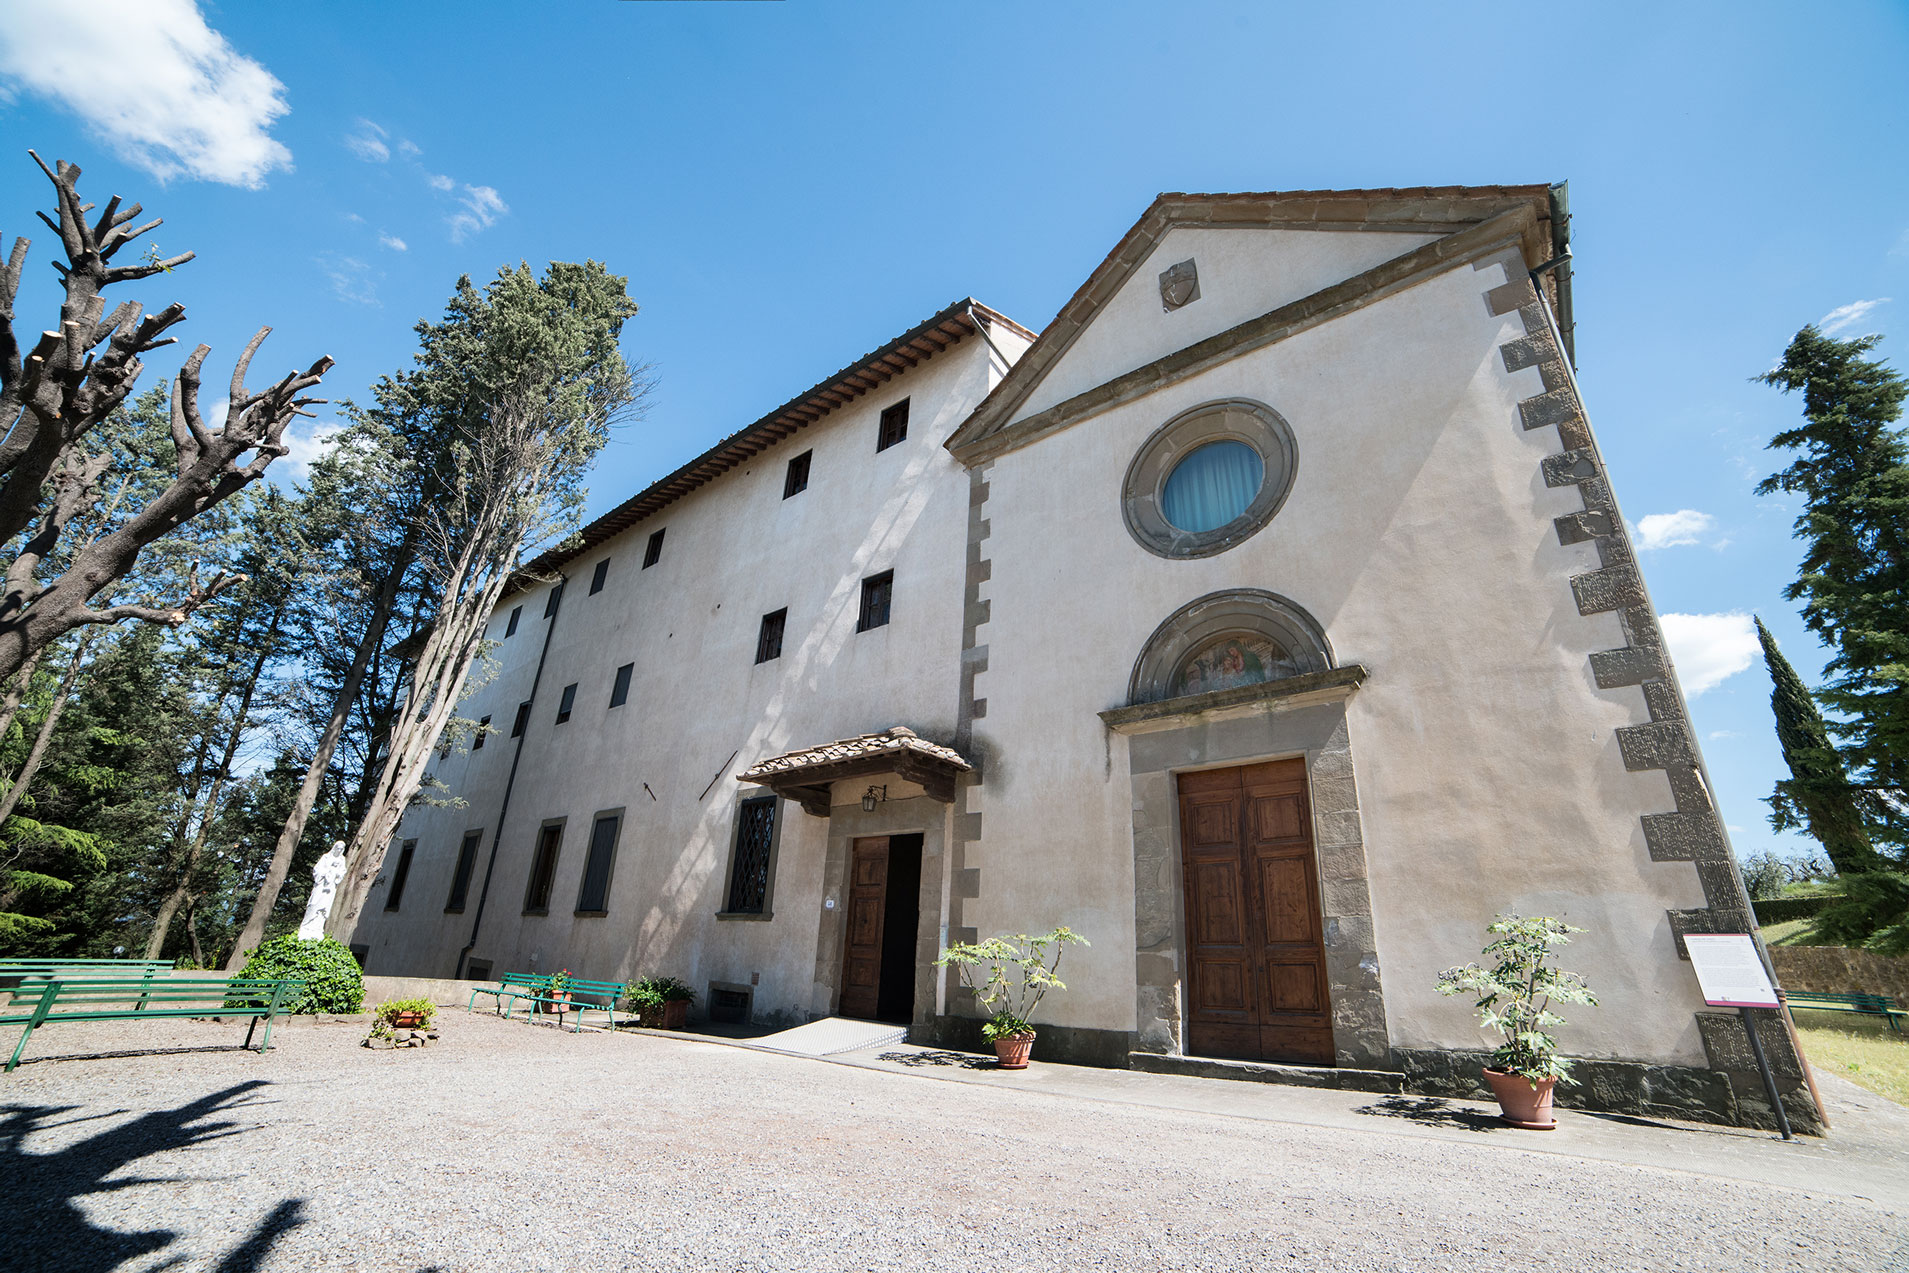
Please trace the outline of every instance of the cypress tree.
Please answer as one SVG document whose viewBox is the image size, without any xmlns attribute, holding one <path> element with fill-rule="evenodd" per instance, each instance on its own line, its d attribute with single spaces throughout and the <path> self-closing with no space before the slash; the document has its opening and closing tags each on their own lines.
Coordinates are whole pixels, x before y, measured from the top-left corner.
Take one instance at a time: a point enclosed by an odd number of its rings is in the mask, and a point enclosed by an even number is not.
<svg viewBox="0 0 1909 1273">
<path fill-rule="evenodd" d="M 1778 366 L 1756 379 L 1787 392 L 1802 390 L 1804 423 L 1776 435 L 1769 448 L 1796 452 L 1792 463 L 1757 486 L 1759 495 L 1780 491 L 1804 497 L 1794 533 L 1807 545 L 1799 573 L 1784 595 L 1803 602 L 1802 618 L 1835 652 L 1816 697 L 1832 714 L 1827 731 L 1838 738 L 1844 771 L 1872 796 L 1870 839 L 1909 849 L 1909 652 L 1909 459 L 1909 442 L 1896 424 L 1909 391 L 1909 381 L 1881 361 L 1864 357 L 1881 340 L 1875 335 L 1844 341 L 1825 336 L 1811 324 L 1797 333 Z"/>
<path fill-rule="evenodd" d="M 1778 831 L 1802 829 L 1820 843 L 1840 876 L 1876 870 L 1882 863 L 1872 845 L 1861 806 L 1874 798 L 1852 786 L 1815 702 L 1759 617 L 1755 624 L 1773 686 L 1771 701 L 1778 738 L 1792 777 L 1778 781 L 1769 799 L 1771 825 Z"/>
</svg>

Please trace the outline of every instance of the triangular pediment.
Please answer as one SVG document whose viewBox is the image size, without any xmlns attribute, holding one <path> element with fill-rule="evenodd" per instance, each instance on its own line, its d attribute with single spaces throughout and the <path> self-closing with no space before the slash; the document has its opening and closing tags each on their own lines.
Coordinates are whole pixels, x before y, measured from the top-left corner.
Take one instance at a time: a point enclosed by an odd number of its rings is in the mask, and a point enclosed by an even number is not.
<svg viewBox="0 0 1909 1273">
<path fill-rule="evenodd" d="M 1138 376 L 1175 354 L 1213 344 L 1272 314 L 1397 274 L 1396 264 L 1435 259 L 1456 235 L 1474 240 L 1484 225 L 1516 239 L 1532 267 L 1549 258 L 1554 245 L 1550 186 L 1450 187 L 1374 191 L 1314 191 L 1253 194 L 1162 194 L 946 444 L 952 452 L 970 463 L 1014 446 L 1013 432 L 1032 421 L 1041 426 L 1100 387 Z"/>
</svg>

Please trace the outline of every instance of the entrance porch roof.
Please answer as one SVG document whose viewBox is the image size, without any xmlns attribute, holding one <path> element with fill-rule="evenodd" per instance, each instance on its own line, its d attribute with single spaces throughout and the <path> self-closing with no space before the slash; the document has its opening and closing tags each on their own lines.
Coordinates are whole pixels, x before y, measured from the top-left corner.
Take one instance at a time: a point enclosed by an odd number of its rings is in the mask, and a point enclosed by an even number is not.
<svg viewBox="0 0 1909 1273">
<path fill-rule="evenodd" d="M 887 730 L 780 754 L 756 762 L 736 775 L 738 782 L 767 786 L 779 796 L 800 802 L 805 812 L 824 817 L 829 815 L 831 788 L 835 781 L 888 772 L 922 787 L 927 795 L 948 804 L 953 801 L 956 780 L 961 773 L 971 771 L 973 766 L 952 748 L 925 740 L 906 727 L 897 726 Z"/>
</svg>

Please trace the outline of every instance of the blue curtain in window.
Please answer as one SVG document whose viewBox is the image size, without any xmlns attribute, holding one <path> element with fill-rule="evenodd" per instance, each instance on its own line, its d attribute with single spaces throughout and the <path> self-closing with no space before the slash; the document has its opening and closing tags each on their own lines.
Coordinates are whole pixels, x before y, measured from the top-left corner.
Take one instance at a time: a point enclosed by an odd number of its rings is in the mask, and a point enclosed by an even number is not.
<svg viewBox="0 0 1909 1273">
<path fill-rule="evenodd" d="M 1183 458 L 1168 478 L 1162 494 L 1162 512 L 1169 523 L 1186 532 L 1203 532 L 1219 528 L 1242 516 L 1259 492 L 1264 476 L 1263 460 L 1253 448 L 1239 441 L 1227 440 L 1202 445 Z"/>
</svg>

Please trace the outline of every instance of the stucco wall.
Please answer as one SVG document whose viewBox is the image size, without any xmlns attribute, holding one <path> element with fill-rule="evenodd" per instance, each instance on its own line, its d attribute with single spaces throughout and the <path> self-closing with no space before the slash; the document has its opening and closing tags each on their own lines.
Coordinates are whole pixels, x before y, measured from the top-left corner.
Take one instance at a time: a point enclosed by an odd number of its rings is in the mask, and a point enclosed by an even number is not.
<svg viewBox="0 0 1909 1273">
<path fill-rule="evenodd" d="M 1648 720 L 1639 690 L 1594 688 L 1586 656 L 1624 643 L 1615 618 L 1579 616 L 1567 579 L 1597 565 L 1587 546 L 1560 546 L 1551 519 L 1581 505 L 1540 480 L 1540 460 L 1560 448 L 1555 429 L 1523 430 L 1515 403 L 1541 389 L 1535 370 L 1507 373 L 1497 347 L 1523 330 L 1488 311 L 1482 295 L 1506 276 L 1465 265 L 997 458 L 988 471 L 988 667 L 975 681 L 987 713 L 973 728 L 987 775 L 969 805 L 983 816 L 979 896 L 966 903 L 966 922 L 985 932 L 1069 923 L 1096 942 L 1072 962 L 1069 989 L 1043 1011 L 1059 1025 L 1134 1029 L 1133 839 L 1126 738 L 1105 731 L 1095 713 L 1125 702 L 1129 671 L 1149 633 L 1193 597 L 1234 586 L 1270 589 L 1302 605 L 1325 627 L 1338 661 L 1372 670 L 1346 707 L 1391 1040 L 1398 1047 L 1478 1047 L 1468 1007 L 1432 992 L 1437 969 L 1473 958 L 1496 911 L 1561 913 L 1590 930 L 1565 952 L 1605 998 L 1602 1009 L 1574 1011 L 1566 1045 L 1577 1055 L 1703 1064 L 1695 980 L 1677 959 L 1665 910 L 1705 904 L 1690 864 L 1650 862 L 1637 816 L 1672 807 L 1663 775 L 1626 772 L 1612 730 Z M 1120 483 L 1134 452 L 1160 423 L 1197 404 L 1233 396 L 1265 401 L 1287 420 L 1298 442 L 1297 476 L 1289 501 L 1271 524 L 1241 546 L 1204 560 L 1168 561 L 1142 550 L 1122 527 Z M 1201 260 L 1202 305 L 1225 286 L 1222 267 Z M 1142 349 L 1150 338 L 1107 332 L 1104 344 Z M 1264 231 L 1213 232 L 1238 245 Z M 1313 244 L 1340 236 L 1310 231 L 1292 236 Z M 1044 385 L 1018 414 L 1041 409 Z M 1158 261 L 1187 256 L 1168 244 Z"/>
<path fill-rule="evenodd" d="M 579 975 L 611 979 L 663 972 L 702 988 L 712 981 L 754 986 L 757 1015 L 810 1011 L 830 823 L 781 803 L 771 920 L 718 922 L 742 795 L 733 775 L 763 756 L 904 723 L 929 738 L 951 738 L 955 723 L 967 477 L 940 444 L 998 378 L 983 341 L 971 338 L 772 448 L 573 563 L 528 728 L 479 939 L 470 957 L 490 961 L 494 972 L 567 968 Z M 354 939 L 369 946 L 367 968 L 378 974 L 449 977 L 470 933 L 515 740 L 506 736 L 518 703 L 527 697 L 545 634 L 545 587 L 503 602 L 491 626 L 498 671 L 461 709 L 501 730 L 481 750 L 440 761 L 436 773 L 469 807 L 414 810 L 399 835 L 419 842 L 400 913 L 382 911 L 398 854 L 395 845 Z M 606 917 L 574 917 L 593 813 L 618 807 L 626 810 Z M 537 827 L 555 816 L 568 818 L 548 916 L 521 914 Z M 894 571 L 892 622 L 863 634 L 855 631 L 862 579 L 887 568 Z M 465 829 L 486 830 L 464 915 L 444 914 L 459 842 Z M 877 415 L 904 396 L 912 400 L 907 441 L 876 453 Z M 782 658 L 754 664 L 760 617 L 788 607 Z M 813 448 L 808 491 L 782 499 L 787 460 Z M 627 706 L 607 708 L 616 667 L 636 663 Z M 639 569 L 650 533 L 667 528 L 659 564 Z M 554 723 L 562 687 L 579 685 L 572 720 Z M 595 564 L 606 555 L 611 562 L 604 591 L 587 594 Z M 517 634 L 501 641 L 508 612 L 525 606 Z M 1010 357 L 1020 343 L 996 333 Z"/>
<path fill-rule="evenodd" d="M 1170 229 L 1031 394 L 1018 415 L 1033 414 L 1174 350 L 1180 349 L 1406 253 L 1438 237 L 1427 233 L 1382 229 L 1354 232 L 1328 232 L 1308 229 L 1272 230 L 1255 227 L 1179 227 Z M 1158 279 L 1162 270 L 1190 258 L 1197 263 L 1200 299 L 1170 313 L 1163 308 Z"/>
</svg>

